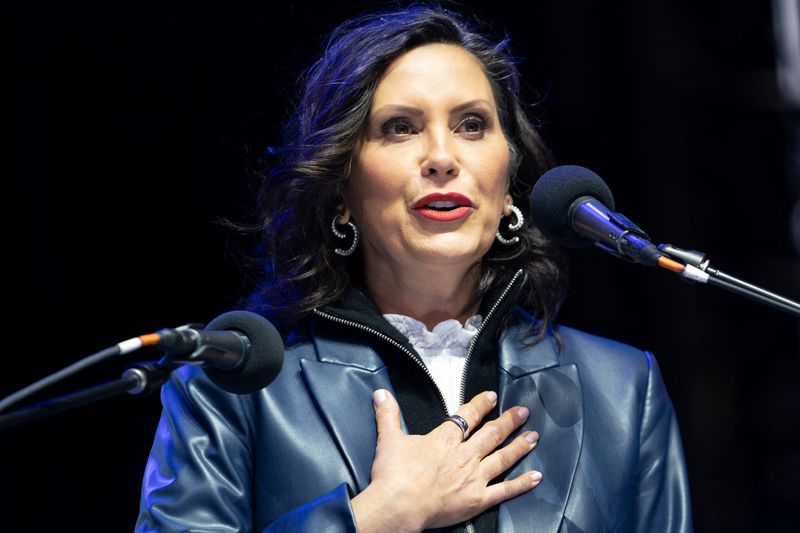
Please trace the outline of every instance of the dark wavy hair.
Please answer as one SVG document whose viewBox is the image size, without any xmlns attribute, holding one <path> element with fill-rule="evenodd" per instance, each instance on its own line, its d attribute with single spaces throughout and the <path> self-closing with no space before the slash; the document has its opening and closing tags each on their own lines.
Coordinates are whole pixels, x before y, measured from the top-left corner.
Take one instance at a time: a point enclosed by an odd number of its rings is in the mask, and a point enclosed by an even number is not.
<svg viewBox="0 0 800 533">
<path fill-rule="evenodd" d="M 267 316 L 283 328 L 290 327 L 314 309 L 337 300 L 349 284 L 361 282 L 362 270 L 360 253 L 344 258 L 334 254 L 334 249 L 343 245 L 331 233 L 331 222 L 343 200 L 343 191 L 350 169 L 352 156 L 365 125 L 378 81 L 390 63 L 408 50 L 428 44 L 443 43 L 457 45 L 472 53 L 483 66 L 493 89 L 502 129 L 508 141 L 511 155 L 510 192 L 527 220 L 516 246 L 504 246 L 495 242 L 483 259 L 477 297 L 481 298 L 496 279 L 521 268 L 526 270 L 528 283 L 518 302 L 539 318 L 539 335 L 555 317 L 565 292 L 565 267 L 562 253 L 550 244 L 530 221 L 527 204 L 532 184 L 551 164 L 551 158 L 527 114 L 520 98 L 520 81 L 515 59 L 510 53 L 508 37 L 493 41 L 482 31 L 479 23 L 438 5 L 421 4 L 359 16 L 342 23 L 331 33 L 318 60 L 300 78 L 303 88 L 296 109 L 285 125 L 277 163 L 258 172 L 261 183 L 257 198 L 259 221 L 251 229 L 261 234 L 257 254 L 262 270 L 257 288 L 250 296 L 248 307 Z"/>
</svg>

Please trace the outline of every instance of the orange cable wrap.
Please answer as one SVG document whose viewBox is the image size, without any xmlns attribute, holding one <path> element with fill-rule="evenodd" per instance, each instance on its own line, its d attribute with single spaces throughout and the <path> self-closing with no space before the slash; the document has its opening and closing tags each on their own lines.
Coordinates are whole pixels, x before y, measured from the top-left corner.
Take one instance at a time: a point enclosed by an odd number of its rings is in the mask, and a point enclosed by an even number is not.
<svg viewBox="0 0 800 533">
<path fill-rule="evenodd" d="M 157 344 L 160 339 L 160 335 L 157 333 L 153 333 L 144 335 L 138 337 L 142 342 L 143 346 L 148 346 L 152 345 Z"/>
<path fill-rule="evenodd" d="M 679 274 L 682 273 L 685 267 L 684 265 L 664 256 L 660 256 L 658 260 L 659 266 L 666 269 Z"/>
</svg>

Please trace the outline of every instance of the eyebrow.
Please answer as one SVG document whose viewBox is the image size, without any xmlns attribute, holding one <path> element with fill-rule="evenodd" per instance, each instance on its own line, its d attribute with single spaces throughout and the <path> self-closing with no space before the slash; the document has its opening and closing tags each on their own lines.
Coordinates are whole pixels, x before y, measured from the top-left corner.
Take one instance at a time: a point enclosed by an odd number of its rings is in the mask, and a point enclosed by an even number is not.
<svg viewBox="0 0 800 533">
<path fill-rule="evenodd" d="M 421 116 L 425 114 L 422 109 L 410 106 L 392 104 L 388 104 L 374 111 L 373 115 L 381 114 L 386 113 L 400 113 L 407 114 L 415 116 Z"/>
<path fill-rule="evenodd" d="M 396 104 L 387 104 L 374 111 L 373 115 L 382 114 L 388 112 L 397 112 L 415 116 L 423 116 L 425 112 L 421 109 L 416 107 Z M 491 109 L 492 107 L 491 103 L 484 99 L 476 99 L 460 104 L 451 110 L 451 114 L 455 114 L 474 107 L 479 106 L 485 107 Z"/>
<path fill-rule="evenodd" d="M 491 110 L 493 108 L 492 104 L 488 101 L 484 99 L 475 99 L 459 105 L 454 108 L 453 111 L 455 113 L 461 112 L 467 109 L 476 107 L 480 106 L 485 107 Z"/>
</svg>

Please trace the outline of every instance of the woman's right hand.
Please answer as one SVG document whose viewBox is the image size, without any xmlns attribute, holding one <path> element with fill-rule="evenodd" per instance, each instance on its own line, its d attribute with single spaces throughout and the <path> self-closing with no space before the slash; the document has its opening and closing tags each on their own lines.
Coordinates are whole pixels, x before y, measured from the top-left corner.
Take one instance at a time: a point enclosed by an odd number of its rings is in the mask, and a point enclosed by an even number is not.
<svg viewBox="0 0 800 533">
<path fill-rule="evenodd" d="M 426 435 L 406 435 L 400 426 L 400 407 L 388 391 L 381 389 L 373 393 L 378 435 L 370 485 L 351 501 L 359 532 L 388 531 L 418 531 L 457 524 L 473 517 L 491 507 L 525 492 L 536 486 L 541 480 L 540 472 L 530 471 L 516 478 L 489 485 L 490 481 L 507 470 L 535 447 L 538 437 L 536 432 L 524 432 L 504 447 L 498 448 L 512 432 L 523 424 L 529 415 L 525 407 L 512 407 L 464 440 L 460 426 L 447 420 Z M 466 420 L 470 428 L 475 428 L 496 404 L 497 394 L 485 391 L 460 407 L 457 413 Z"/>
</svg>

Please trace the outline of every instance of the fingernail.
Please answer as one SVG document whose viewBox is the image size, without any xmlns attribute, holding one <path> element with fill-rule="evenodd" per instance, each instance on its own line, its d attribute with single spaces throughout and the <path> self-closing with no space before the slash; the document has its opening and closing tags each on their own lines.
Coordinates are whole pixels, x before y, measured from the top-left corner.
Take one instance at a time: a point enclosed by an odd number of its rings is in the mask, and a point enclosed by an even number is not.
<svg viewBox="0 0 800 533">
<path fill-rule="evenodd" d="M 387 391 L 383 389 L 378 389 L 373 392 L 373 402 L 375 406 L 380 406 L 387 398 Z"/>
<path fill-rule="evenodd" d="M 542 478 L 542 474 L 541 473 L 537 471 L 533 471 L 530 475 L 530 477 L 531 481 L 535 483 L 539 482 Z"/>
<path fill-rule="evenodd" d="M 532 445 L 537 443 L 539 438 L 539 434 L 535 431 L 531 431 L 531 432 L 525 434 L 524 438 Z"/>
<path fill-rule="evenodd" d="M 527 419 L 529 415 L 529 411 L 527 408 L 523 407 L 519 407 L 515 410 L 519 418 L 523 420 Z"/>
<path fill-rule="evenodd" d="M 491 404 L 495 403 L 497 399 L 497 395 L 494 391 L 490 391 L 486 393 L 486 397 Z"/>
</svg>

